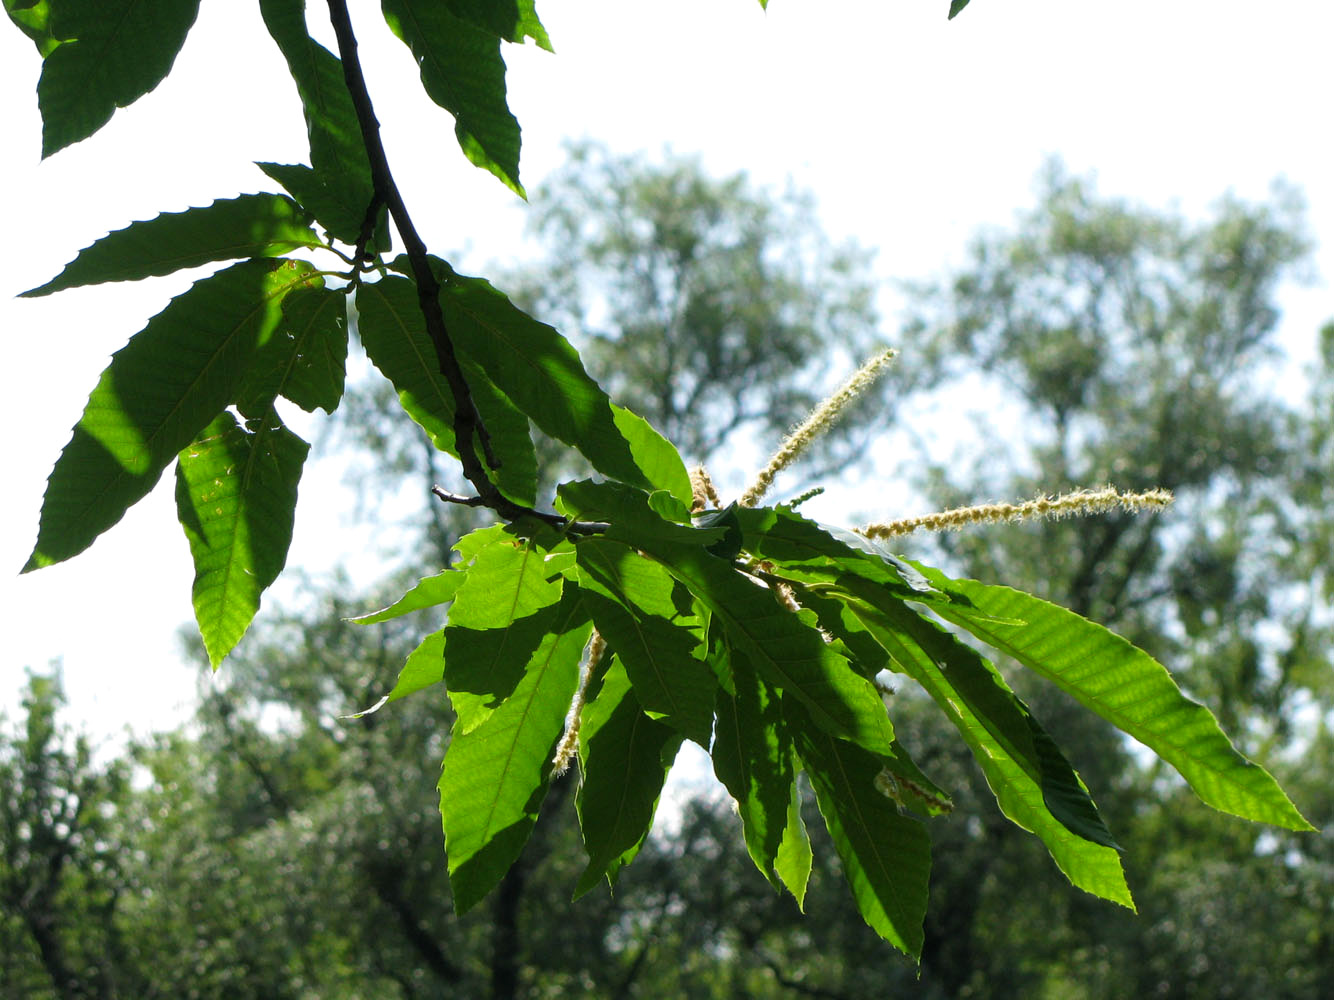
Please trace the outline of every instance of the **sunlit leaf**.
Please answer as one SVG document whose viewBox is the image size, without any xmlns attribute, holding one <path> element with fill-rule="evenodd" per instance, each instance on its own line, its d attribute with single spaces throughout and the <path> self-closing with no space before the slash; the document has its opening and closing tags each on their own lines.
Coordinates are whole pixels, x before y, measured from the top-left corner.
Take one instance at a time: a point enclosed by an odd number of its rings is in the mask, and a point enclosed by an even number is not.
<svg viewBox="0 0 1334 1000">
<path fill-rule="evenodd" d="M 409 46 L 420 68 L 422 85 L 431 99 L 454 115 L 456 136 L 469 161 L 493 173 L 520 196 L 525 196 L 519 177 L 520 129 L 506 102 L 505 68 L 497 35 L 453 14 L 449 4 L 426 0 L 382 0 L 382 10 L 393 32 Z"/>
<path fill-rule="evenodd" d="M 702 640 L 698 619 L 680 614 L 673 599 L 674 579 L 658 564 L 642 556 L 629 547 L 606 538 L 589 537 L 576 544 L 579 584 L 586 604 L 599 631 L 617 653 L 629 676 L 644 712 L 663 719 L 702 747 L 708 748 L 712 729 L 714 691 L 717 683 L 712 670 L 698 656 Z"/>
<path fill-rule="evenodd" d="M 454 432 L 455 402 L 421 312 L 415 283 L 405 278 L 392 276 L 361 288 L 357 291 L 358 328 L 363 346 L 373 363 L 395 386 L 404 409 L 426 431 L 438 448 L 457 456 Z M 528 420 L 492 382 L 464 356 L 459 359 L 479 413 L 490 435 L 492 449 L 502 464 L 493 474 L 498 487 L 518 503 L 532 505 L 536 495 L 537 465 Z"/>
<path fill-rule="evenodd" d="M 597 885 L 604 877 L 613 884 L 620 869 L 634 857 L 650 830 L 663 783 L 682 741 L 682 736 L 666 724 L 649 718 L 642 710 L 623 667 L 614 658 L 594 699 L 585 706 L 580 731 L 580 759 L 583 777 L 576 803 L 588 861 L 575 889 L 576 898 Z"/>
<path fill-rule="evenodd" d="M 36 297 L 77 286 L 158 276 L 211 262 L 250 257 L 278 257 L 300 247 L 319 247 L 320 239 L 308 224 L 309 218 L 293 200 L 277 194 L 250 194 L 177 213 L 166 213 L 111 233 L 84 249 L 53 280 L 21 294 L 25 297 Z"/>
<path fill-rule="evenodd" d="M 531 38 L 539 47 L 552 52 L 550 40 L 536 13 L 534 0 L 445 0 L 445 4 L 453 14 L 511 42 L 521 42 L 526 38 Z"/>
<path fill-rule="evenodd" d="M 200 281 L 174 300 L 114 355 L 90 397 L 84 412 L 49 479 L 40 520 L 38 540 L 24 571 L 59 562 L 81 552 L 153 488 L 166 466 L 236 397 L 258 344 L 280 324 L 282 296 L 320 279 L 302 262 L 243 261 Z"/>
<path fill-rule="evenodd" d="M 896 804 L 878 790 L 876 782 L 883 765 L 875 755 L 810 725 L 793 725 L 797 751 L 816 794 L 816 799 L 842 863 L 843 872 L 861 914 L 871 928 L 896 947 L 915 958 L 921 954 L 930 869 L 930 837 L 920 822 L 901 814 Z M 805 710 L 793 709 L 799 717 Z"/>
<path fill-rule="evenodd" d="M 381 610 L 349 619 L 354 624 L 367 625 L 376 624 L 426 608 L 438 606 L 452 601 L 466 577 L 467 573 L 454 569 L 447 569 L 438 574 L 422 579 L 397 601 Z"/>
<path fill-rule="evenodd" d="M 177 464 L 176 499 L 178 514 L 187 537 L 196 570 L 192 593 L 197 622 L 211 663 L 215 669 L 245 633 L 260 606 L 261 595 L 283 569 L 291 541 L 298 484 L 309 445 L 285 427 L 274 412 L 241 426 L 230 412 L 222 413 L 181 453 Z"/>
<path fill-rule="evenodd" d="M 348 345 L 345 295 L 326 287 L 296 290 L 282 301 L 282 321 L 259 346 L 237 400 L 238 409 L 248 416 L 266 412 L 279 394 L 309 412 L 319 407 L 331 414 L 341 400 L 345 382 Z"/>
<path fill-rule="evenodd" d="M 778 857 L 786 837 L 794 854 L 784 869 L 798 886 L 793 895 L 803 892 L 806 879 L 801 873 L 800 838 L 805 831 L 792 826 L 790 812 L 796 775 L 791 741 L 784 726 L 779 695 L 761 680 L 742 654 L 733 652 L 729 658 L 734 694 L 719 688 L 716 701 L 717 718 L 716 735 L 712 750 L 714 773 L 731 794 L 742 822 L 743 835 L 751 858 L 765 877 L 778 885 Z"/>
<path fill-rule="evenodd" d="M 1063 760 L 1040 751 L 1034 739 L 1036 722 L 990 666 L 972 649 L 906 607 L 884 600 L 879 607 L 860 602 L 851 603 L 854 611 L 888 651 L 901 670 L 918 682 L 941 708 L 973 752 L 1004 815 L 1041 838 L 1059 867 L 1075 885 L 1089 892 L 1133 908 L 1119 857 L 1099 819 L 1093 825 L 1087 808 L 1069 808 L 1081 797 L 1082 785 Z M 1052 813 L 1066 807 L 1064 822 Z M 1099 843 L 1083 834 L 1095 835 Z"/>
<path fill-rule="evenodd" d="M 518 856 L 530 834 L 548 784 L 554 747 L 564 728 L 564 720 L 578 681 L 579 659 L 592 628 L 575 601 L 567 601 L 555 617 L 541 645 L 521 665 L 522 679 L 507 699 L 471 732 L 455 731 L 446 754 L 439 785 L 441 806 L 455 910 L 462 914 L 481 900 L 500 880 Z"/>
<path fill-rule="evenodd" d="M 169 72 L 198 13 L 199 0 L 62 0 L 51 7 L 48 28 L 50 35 L 62 40 L 45 58 L 38 86 L 38 99 L 43 121 L 43 158 L 93 134 L 109 121 L 116 109 L 126 107 L 156 87 Z"/>
<path fill-rule="evenodd" d="M 1011 588 L 949 578 L 924 565 L 923 573 L 968 595 L 977 611 L 961 607 L 938 611 L 983 641 L 1018 660 L 1145 745 L 1178 770 L 1204 802 L 1227 813 L 1296 830 L 1313 830 L 1269 773 L 1237 752 L 1206 708 L 1186 698 L 1163 666 L 1120 636 L 1068 610 Z M 1023 624 L 1001 625 L 986 616 L 1021 620 Z"/>
</svg>

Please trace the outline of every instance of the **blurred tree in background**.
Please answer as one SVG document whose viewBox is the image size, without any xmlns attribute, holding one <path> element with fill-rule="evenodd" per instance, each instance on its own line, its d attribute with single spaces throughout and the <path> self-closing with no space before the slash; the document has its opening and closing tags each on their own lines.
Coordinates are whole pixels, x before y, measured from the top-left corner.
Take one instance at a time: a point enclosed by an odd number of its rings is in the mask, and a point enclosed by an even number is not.
<svg viewBox="0 0 1334 1000">
<path fill-rule="evenodd" d="M 22 725 L 0 734 L 0 866 L 0 993 L 7 997 L 885 997 L 1268 997 L 1316 1000 L 1334 984 L 1334 839 L 1244 826 L 1210 811 L 1100 722 L 999 664 L 1082 772 L 1127 853 L 1138 916 L 1072 890 L 1039 844 L 1003 819 L 973 762 L 921 698 L 902 687 L 890 711 L 920 765 L 955 796 L 954 814 L 932 820 L 936 859 L 921 976 L 862 923 L 810 819 L 817 857 L 804 918 L 753 869 L 730 809 L 706 793 L 684 801 L 616 884 L 571 903 L 567 891 L 582 865 L 569 777 L 558 783 L 526 853 L 492 898 L 461 919 L 452 915 L 434 791 L 450 708 L 427 694 L 349 721 L 388 690 L 423 623 L 404 618 L 367 630 L 343 620 L 401 589 L 402 578 L 362 587 L 343 579 L 316 588 L 282 620 L 257 623 L 219 686 L 210 680 L 194 722 L 104 766 L 57 725 L 58 685 L 34 675 Z M 890 394 L 910 402 L 921 451 L 885 474 L 913 482 L 925 509 L 1103 484 L 1174 489 L 1178 503 L 1164 515 L 1036 522 L 896 541 L 895 547 L 967 576 L 1010 581 L 1108 624 L 1160 658 L 1252 754 L 1273 768 L 1315 825 L 1334 828 L 1328 569 L 1334 554 L 1334 325 L 1324 331 L 1307 398 L 1279 373 L 1277 289 L 1300 272 L 1307 244 L 1299 198 L 1281 188 L 1264 204 L 1225 199 L 1199 221 L 1110 199 L 1053 164 L 1041 174 L 1039 202 L 1012 230 L 983 233 L 956 275 L 911 289 L 898 378 L 821 458 L 839 469 L 890 416 Z M 693 160 L 653 165 L 583 146 L 535 199 L 535 227 L 550 260 L 511 282 L 538 315 L 569 330 L 615 390 L 700 460 L 715 456 L 739 435 L 774 438 L 816 399 L 826 367 L 846 368 L 878 338 L 865 254 L 828 247 L 802 198 L 773 199 L 738 177 L 712 181 Z M 334 444 L 421 491 L 437 476 L 430 444 L 379 418 L 383 389 L 354 390 Z M 412 521 L 402 574 L 442 565 L 462 525 L 435 503 Z M 961 428 L 962 398 L 984 404 L 992 422 Z"/>
</svg>

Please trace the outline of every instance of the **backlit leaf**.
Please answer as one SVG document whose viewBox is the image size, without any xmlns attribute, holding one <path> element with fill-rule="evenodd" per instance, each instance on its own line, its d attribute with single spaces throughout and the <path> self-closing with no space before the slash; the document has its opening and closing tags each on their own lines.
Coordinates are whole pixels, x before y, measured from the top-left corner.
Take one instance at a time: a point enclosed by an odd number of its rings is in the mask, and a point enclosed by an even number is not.
<svg viewBox="0 0 1334 1000">
<path fill-rule="evenodd" d="M 1120 636 L 1068 610 L 1011 588 L 987 585 L 970 580 L 952 580 L 924 565 L 922 573 L 967 595 L 977 609 L 954 608 L 937 612 L 1044 677 L 1092 710 L 1145 745 L 1177 769 L 1204 802 L 1227 813 L 1296 830 L 1313 830 L 1269 773 L 1237 752 L 1208 710 L 1182 694 L 1166 668 Z M 1021 624 L 998 624 L 987 616 L 1020 620 Z"/>
<path fill-rule="evenodd" d="M 457 456 L 453 424 L 456 405 L 427 330 L 419 304 L 416 284 L 405 278 L 393 276 L 358 289 L 356 300 L 360 338 L 371 361 L 397 388 L 402 406 L 441 449 Z M 527 419 L 466 356 L 459 359 L 501 467 L 493 472 L 497 486 L 516 502 L 532 505 L 536 495 L 537 462 Z"/>
<path fill-rule="evenodd" d="M 606 538 L 590 537 L 576 543 L 580 588 L 597 628 L 619 657 L 635 689 L 636 696 L 646 713 L 662 719 L 707 750 L 712 729 L 715 676 L 707 664 L 697 656 L 702 641 L 698 619 L 680 615 L 673 600 L 674 579 L 658 564 L 642 556 L 629 547 Z"/>
<path fill-rule="evenodd" d="M 321 246 L 318 235 L 308 227 L 308 217 L 293 200 L 277 194 L 250 194 L 177 213 L 164 213 L 151 220 L 138 222 L 105 236 L 83 250 L 53 280 L 21 294 L 25 297 L 36 297 L 77 286 L 158 276 L 211 262 L 240 258 L 281 256 L 297 248 Z"/>
<path fill-rule="evenodd" d="M 281 300 L 288 292 L 319 281 L 308 264 L 254 260 L 241 262 L 200 281 L 174 300 L 114 355 L 89 398 L 85 411 L 51 474 L 43 503 L 38 539 L 25 571 L 59 562 L 81 552 L 153 488 L 166 466 L 235 398 L 259 343 L 281 323 Z"/>
<path fill-rule="evenodd" d="M 554 619 L 541 644 L 521 665 L 522 679 L 507 699 L 477 727 L 466 734 L 456 728 L 446 755 L 439 784 L 441 809 L 455 910 L 462 914 L 481 900 L 500 880 L 518 856 L 530 834 L 547 787 L 555 745 L 563 730 L 565 717 L 577 685 L 581 653 L 592 628 L 575 601 L 567 601 Z"/>
<path fill-rule="evenodd" d="M 900 668 L 920 684 L 953 723 L 974 754 L 1004 815 L 1041 838 L 1059 867 L 1079 888 L 1134 909 L 1117 851 L 1109 845 L 1110 837 L 1098 832 L 1099 843 L 1074 830 L 1087 816 L 1086 809 L 1068 810 L 1065 823 L 1052 812 L 1069 805 L 1083 786 L 1063 762 L 1039 751 L 1027 710 L 990 666 L 976 652 L 908 608 L 888 600 L 879 607 L 856 601 L 850 606 L 891 655 Z M 1091 826 L 1084 831 L 1093 835 L 1096 828 Z"/>
<path fill-rule="evenodd" d="M 93 134 L 109 121 L 117 107 L 126 107 L 156 87 L 169 72 L 198 12 L 199 0 L 62 0 L 51 7 L 48 32 L 62 42 L 47 54 L 38 86 L 38 99 L 43 121 L 43 158 Z"/>
<path fill-rule="evenodd" d="M 382 0 L 383 13 L 393 32 L 409 46 L 420 68 L 422 86 L 433 101 L 454 115 L 456 137 L 468 160 L 494 174 L 521 197 L 525 195 L 519 180 L 520 129 L 506 102 L 505 65 L 501 54 L 499 36 L 451 13 L 450 4 L 431 0 Z"/>
<path fill-rule="evenodd" d="M 921 822 L 902 815 L 896 804 L 877 789 L 877 778 L 883 768 L 879 759 L 865 749 L 837 739 L 811 725 L 793 725 L 797 751 L 816 794 L 816 800 L 839 855 L 844 874 L 863 918 L 880 936 L 916 959 L 921 954 L 930 869 L 930 837 Z"/>
<path fill-rule="evenodd" d="M 192 593 L 197 622 L 211 663 L 215 669 L 242 637 L 260 606 L 261 595 L 283 569 L 291 541 L 298 484 L 309 445 L 285 427 L 274 412 L 241 426 L 230 412 L 221 413 L 180 455 L 177 466 L 176 499 L 179 517 L 188 539 L 196 571 Z"/>
<path fill-rule="evenodd" d="M 237 401 L 241 413 L 251 416 L 266 411 L 280 394 L 308 412 L 320 407 L 331 414 L 341 400 L 345 382 L 348 344 L 345 294 L 327 287 L 296 290 L 282 301 L 282 321 L 259 346 Z"/>
<path fill-rule="evenodd" d="M 650 830 L 664 781 L 682 741 L 682 736 L 664 723 L 652 720 L 642 711 L 623 666 L 614 658 L 596 695 L 585 707 L 579 733 L 582 780 L 576 802 L 588 863 L 574 890 L 577 898 L 598 884 L 604 877 L 613 885 L 620 869 L 634 857 Z"/>
</svg>

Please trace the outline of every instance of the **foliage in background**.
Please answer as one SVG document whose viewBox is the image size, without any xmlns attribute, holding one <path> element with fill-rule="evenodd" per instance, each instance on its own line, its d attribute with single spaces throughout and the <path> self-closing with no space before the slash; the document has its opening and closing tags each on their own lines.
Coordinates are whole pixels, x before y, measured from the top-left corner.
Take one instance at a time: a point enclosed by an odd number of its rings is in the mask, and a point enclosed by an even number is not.
<svg viewBox="0 0 1334 1000">
<path fill-rule="evenodd" d="M 435 618 L 384 700 L 394 701 L 445 681 L 453 718 L 439 786 L 454 907 L 464 913 L 510 877 L 548 796 L 560 794 L 557 746 L 576 746 L 581 783 L 574 799 L 588 862 L 574 880 L 577 895 L 617 878 L 645 844 L 664 779 L 685 739 L 704 747 L 738 808 L 747 852 L 768 881 L 803 901 L 814 863 L 801 801 L 813 797 L 861 914 L 875 932 L 907 954 L 921 955 L 930 863 L 926 818 L 951 811 L 950 795 L 917 766 L 881 700 L 886 671 L 910 677 L 929 696 L 980 765 L 1003 814 L 1040 838 L 1062 872 L 1085 891 L 1133 907 L 1113 836 L 1081 777 L 999 670 L 944 622 L 1007 655 L 1150 748 L 1214 808 L 1289 830 L 1311 829 L 1270 776 L 1234 750 L 1206 708 L 1185 698 L 1163 667 L 1129 643 L 1074 613 L 1005 586 L 953 579 L 849 532 L 808 521 L 791 505 L 721 504 L 649 422 L 611 402 L 567 340 L 490 285 L 429 254 L 394 183 L 359 66 L 346 4 L 329 0 L 338 57 L 310 39 L 301 0 L 261 0 L 265 23 L 293 75 L 310 133 L 310 165 L 261 165 L 287 193 L 249 195 L 131 225 L 96 242 L 33 294 L 235 260 L 180 294 L 111 360 L 51 475 L 29 571 L 78 555 L 175 466 L 177 509 L 197 567 L 193 600 L 205 648 L 214 667 L 235 647 L 284 561 L 307 446 L 281 420 L 286 405 L 333 411 L 341 398 L 350 328 L 434 446 L 456 457 L 471 494 L 439 493 L 443 501 L 492 511 L 499 520 L 458 540 L 455 561 L 361 624 L 379 624 L 430 608 Z M 197 5 L 137 6 L 121 24 L 85 0 L 6 6 L 45 58 L 39 93 L 46 155 L 86 137 L 167 75 Z M 531 5 L 385 0 L 385 18 L 419 65 L 426 93 L 453 115 L 462 152 L 520 194 L 518 126 L 505 105 L 501 41 L 549 43 Z M 669 332 L 707 304 L 724 345 L 753 355 L 758 325 L 694 257 L 692 246 L 663 233 L 657 245 L 668 249 L 666 270 L 650 269 L 644 287 Z M 580 453 L 600 477 L 561 483 L 554 512 L 539 506 L 534 429 Z M 616 373 L 639 361 L 652 328 L 621 312 L 621 337 L 599 341 Z M 775 314 L 784 336 L 807 337 L 814 320 L 798 295 Z M 757 274 L 773 260 L 749 244 L 743 223 L 739 243 Z M 589 233 L 585 250 L 600 263 L 606 234 Z M 664 399 L 664 421 L 691 401 Z M 320 933 L 320 913 L 306 910 L 311 935 Z M 389 222 L 406 252 L 392 257 Z M 780 452 L 795 459 L 806 439 Z"/>
</svg>

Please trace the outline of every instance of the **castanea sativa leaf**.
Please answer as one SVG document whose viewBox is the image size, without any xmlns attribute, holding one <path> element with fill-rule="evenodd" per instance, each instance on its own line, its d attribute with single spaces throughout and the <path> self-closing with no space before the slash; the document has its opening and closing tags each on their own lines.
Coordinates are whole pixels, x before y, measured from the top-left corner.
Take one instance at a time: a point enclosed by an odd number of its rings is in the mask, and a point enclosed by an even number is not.
<svg viewBox="0 0 1334 1000">
<path fill-rule="evenodd" d="M 499 707 L 478 726 L 466 733 L 456 729 L 446 754 L 439 785 L 441 808 L 455 909 L 462 914 L 482 899 L 502 878 L 526 843 L 546 792 L 552 767 L 552 756 L 578 681 L 580 657 L 592 629 L 576 600 L 562 603 L 538 647 L 522 662 L 521 681 Z M 446 648 L 447 659 L 457 648 Z"/>
<path fill-rule="evenodd" d="M 291 261 L 254 260 L 241 262 L 200 281 L 175 299 L 114 356 L 89 398 L 85 411 L 51 474 L 43 503 L 37 543 L 24 571 L 60 562 L 81 552 L 154 487 L 167 465 L 222 411 L 235 400 L 257 348 L 282 322 L 281 299 L 291 291 L 321 281 L 309 265 Z"/>
<path fill-rule="evenodd" d="M 279 395 L 310 413 L 320 407 L 331 414 L 340 403 L 345 385 L 348 344 L 345 295 L 340 291 L 319 287 L 298 289 L 284 298 L 282 304 L 282 321 L 260 344 L 249 367 L 246 380 L 237 398 L 238 409 L 249 417 L 267 412 Z"/>
<path fill-rule="evenodd" d="M 336 239 L 355 245 L 361 237 L 373 190 L 370 166 L 354 104 L 345 82 L 341 61 L 309 36 L 305 16 L 305 0 L 261 0 L 260 7 L 266 27 L 282 52 L 300 96 L 309 139 L 311 166 L 260 164 L 262 169 L 286 188 Z M 380 251 L 388 249 L 387 240 L 378 241 Z"/>
<path fill-rule="evenodd" d="M 91 135 L 108 122 L 118 107 L 126 107 L 156 87 L 169 72 L 197 15 L 199 0 L 62 0 L 52 5 L 46 31 L 61 42 L 47 53 L 38 86 L 38 99 L 43 121 L 43 158 Z"/>
<path fill-rule="evenodd" d="M 627 546 L 609 539 L 595 537 L 582 540 L 576 546 L 579 587 L 598 630 L 619 656 L 645 712 L 666 722 L 707 750 L 712 729 L 714 693 L 717 683 L 712 669 L 704 662 L 702 626 L 696 616 L 681 613 L 674 598 L 675 582 L 666 569 Z"/>
<path fill-rule="evenodd" d="M 665 778 L 682 743 L 682 735 L 663 722 L 649 718 L 641 708 L 623 666 L 614 658 L 596 694 L 585 708 L 579 733 L 579 751 L 582 779 L 576 802 L 588 863 L 575 888 L 576 897 L 595 887 L 604 877 L 613 885 L 621 868 L 632 860 L 649 833 Z"/>
<path fill-rule="evenodd" d="M 1083 785 L 1067 764 L 1039 751 L 1030 714 L 990 665 L 968 646 L 892 598 L 876 604 L 853 602 L 852 609 L 887 650 L 900 671 L 913 678 L 933 698 L 974 754 L 1004 815 L 1041 838 L 1059 867 L 1075 885 L 1099 896 L 1133 907 L 1118 854 L 1092 806 L 1069 809 Z"/>
<path fill-rule="evenodd" d="M 500 50 L 501 36 L 479 23 L 482 19 L 463 19 L 451 11 L 451 4 L 430 0 L 382 0 L 383 13 L 393 32 L 409 46 L 420 68 L 422 86 L 433 101 L 454 115 L 456 137 L 467 159 L 489 171 L 519 195 L 525 195 L 519 179 L 520 127 L 506 104 L 505 66 Z"/>
<path fill-rule="evenodd" d="M 456 349 L 469 359 L 546 434 L 576 448 L 603 476 L 648 489 L 680 489 L 679 476 L 671 469 L 664 482 L 655 481 L 637 464 L 635 452 L 619 428 L 608 396 L 585 370 L 577 352 L 564 337 L 553 328 L 527 315 L 484 279 L 459 275 L 443 264 L 441 303 Z M 661 453 L 654 456 L 653 469 L 661 470 Z M 637 434 L 657 433 L 640 427 Z"/>
<path fill-rule="evenodd" d="M 868 750 L 835 738 L 804 721 L 794 724 L 797 752 L 814 789 L 818 805 L 839 856 L 845 877 L 864 920 L 882 937 L 912 957 L 921 954 L 930 869 L 930 838 L 922 823 L 901 813 L 896 803 L 877 789 L 877 779 L 882 770 L 882 762 Z M 805 709 L 792 708 L 793 715 L 799 717 Z"/>
<path fill-rule="evenodd" d="M 440 449 L 457 456 L 454 427 L 455 401 L 421 312 L 416 284 L 407 278 L 393 276 L 362 287 L 357 292 L 358 328 L 363 346 L 373 363 L 395 385 L 402 406 Z M 489 434 L 492 449 L 501 464 L 494 472 L 498 487 L 518 503 L 532 504 L 536 492 L 537 464 L 527 417 L 477 368 L 462 359 L 474 400 Z"/>
<path fill-rule="evenodd" d="M 137 222 L 102 238 L 83 250 L 53 280 L 21 294 L 25 297 L 42 296 L 72 287 L 164 275 L 212 262 L 254 257 L 280 257 L 298 248 L 318 247 L 323 243 L 309 225 L 309 217 L 292 199 L 276 194 L 249 194 L 176 213 L 165 213 L 150 220 Z"/>
<path fill-rule="evenodd" d="M 273 412 L 241 425 L 229 411 L 221 414 L 178 456 L 176 498 L 179 517 L 188 539 L 196 571 L 192 594 L 197 622 L 211 663 L 215 670 L 244 634 L 260 606 L 261 595 L 283 569 L 291 540 L 298 482 L 310 446 L 284 426 Z"/>
<path fill-rule="evenodd" d="M 558 617 L 563 588 L 560 575 L 553 576 L 547 553 L 529 541 L 499 530 L 491 543 L 479 548 L 466 567 L 468 576 L 455 594 L 444 635 L 445 646 L 444 675 L 457 720 L 454 730 L 467 732 L 481 724 L 521 683 L 526 659 L 539 647 Z"/>
<path fill-rule="evenodd" d="M 534 0 L 508 0 L 498 3 L 493 0 L 448 0 L 443 4 L 455 16 L 461 18 L 510 42 L 520 42 L 531 38 L 542 50 L 553 51 L 550 40 L 536 13 Z"/>
<path fill-rule="evenodd" d="M 803 875 L 799 846 L 804 839 L 804 827 L 793 824 L 792 818 L 796 772 L 791 739 L 785 728 L 780 696 L 757 676 L 742 654 L 732 651 L 726 660 L 732 690 L 717 689 L 715 740 L 711 751 L 715 774 L 735 800 L 748 852 L 761 873 L 773 883 L 796 884 L 792 891 L 800 903 L 809 872 L 809 850 Z M 786 839 L 793 842 L 789 849 L 798 851 L 779 874 L 779 856 Z M 800 824 L 800 811 L 796 809 L 796 824 Z"/>
<path fill-rule="evenodd" d="M 1201 800 L 1223 812 L 1295 830 L 1313 830 L 1267 771 L 1243 757 L 1231 744 L 1208 709 L 1186 698 L 1163 666 L 1123 638 L 1073 612 L 1011 588 L 949 578 L 928 567 L 921 567 L 925 575 L 967 596 L 975 608 L 952 608 L 938 612 L 996 649 L 1010 655 L 1155 752 L 1180 772 Z M 999 624 L 987 616 L 1016 620 L 1018 624 Z"/>
</svg>

